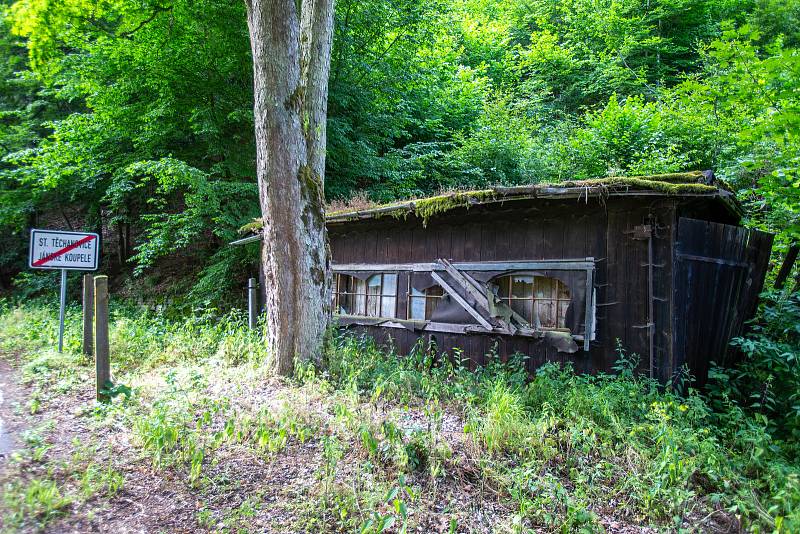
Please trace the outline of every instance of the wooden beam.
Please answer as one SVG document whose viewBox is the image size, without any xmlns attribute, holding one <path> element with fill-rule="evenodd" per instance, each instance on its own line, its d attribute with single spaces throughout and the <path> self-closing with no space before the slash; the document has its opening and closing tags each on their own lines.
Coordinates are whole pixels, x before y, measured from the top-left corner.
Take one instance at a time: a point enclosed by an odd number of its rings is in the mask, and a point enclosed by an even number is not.
<svg viewBox="0 0 800 534">
<path fill-rule="evenodd" d="M 721 265 L 733 266 L 734 267 L 746 268 L 750 267 L 750 264 L 746 262 L 735 261 L 709 257 L 682 253 L 677 253 L 676 257 L 680 260 L 696 261 Z"/>
<path fill-rule="evenodd" d="M 109 302 L 108 287 L 108 276 L 102 275 L 94 278 L 95 315 L 96 324 L 95 329 L 96 391 L 96 399 L 101 402 L 107 402 L 111 400 L 105 392 L 111 379 L 110 370 L 109 335 L 109 315 L 108 306 Z"/>
<path fill-rule="evenodd" d="M 512 261 L 504 262 L 500 261 L 484 262 L 461 262 L 453 264 L 455 268 L 465 271 L 518 271 L 547 269 L 552 270 L 582 270 L 594 268 L 594 258 L 584 258 L 582 259 L 547 260 L 531 261 Z"/>
<path fill-rule="evenodd" d="M 585 305 L 584 342 L 583 348 L 585 352 L 589 351 L 590 347 L 592 323 L 593 319 L 593 269 L 587 269 L 586 274 L 586 289 L 584 301 Z"/>
<path fill-rule="evenodd" d="M 445 280 L 434 271 L 432 271 L 431 274 L 432 278 L 474 318 L 485 328 L 492 331 L 492 325 L 451 287 Z"/>
<path fill-rule="evenodd" d="M 446 259 L 439 259 L 438 262 L 450 276 L 462 286 L 476 301 L 479 305 L 484 307 L 488 312 L 489 308 L 489 303 L 486 294 L 481 292 L 478 287 L 473 285 L 474 280 L 468 279 L 463 273 L 458 270 Z"/>
<path fill-rule="evenodd" d="M 436 263 L 409 263 L 387 264 L 362 264 L 358 263 L 338 264 L 333 263 L 331 267 L 333 272 L 361 271 L 378 272 L 397 272 L 401 271 L 414 272 L 429 272 L 436 268 Z"/>
<path fill-rule="evenodd" d="M 487 294 L 487 290 L 485 287 L 481 288 L 477 281 L 466 273 L 460 271 L 454 267 L 452 263 L 445 259 L 439 259 L 438 263 L 442 265 L 450 276 L 462 285 L 467 292 L 475 299 L 477 303 L 489 312 L 492 310 Z M 506 332 L 513 335 L 517 329 L 514 325 L 510 324 L 498 317 L 493 317 Z M 512 310 L 511 311 L 517 321 L 521 320 L 521 325 L 525 324 L 524 318 L 521 317 Z"/>
<path fill-rule="evenodd" d="M 593 269 L 595 262 L 594 258 L 589 258 L 529 261 L 521 261 L 461 262 L 450 263 L 454 268 L 460 271 L 518 271 L 547 269 L 552 270 L 580 270 Z M 331 269 L 335 272 L 355 271 L 386 272 L 404 271 L 419 272 L 446 271 L 445 267 L 438 263 L 423 262 L 425 263 L 373 264 L 359 263 L 333 264 Z"/>
</svg>

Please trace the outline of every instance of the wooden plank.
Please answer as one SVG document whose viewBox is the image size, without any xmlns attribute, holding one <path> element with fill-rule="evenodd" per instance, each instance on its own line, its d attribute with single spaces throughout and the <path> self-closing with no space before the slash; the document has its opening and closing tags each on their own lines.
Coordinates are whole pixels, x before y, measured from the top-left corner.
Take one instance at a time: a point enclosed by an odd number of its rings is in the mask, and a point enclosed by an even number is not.
<svg viewBox="0 0 800 534">
<path fill-rule="evenodd" d="M 439 258 L 438 262 L 451 277 L 464 288 L 467 293 L 469 293 L 479 306 L 481 306 L 488 311 L 490 309 L 487 295 L 483 292 L 475 285 L 475 281 L 471 278 L 467 279 L 467 277 L 457 269 L 450 262 L 443 258 Z"/>
<path fill-rule="evenodd" d="M 101 402 L 109 402 L 111 398 L 104 392 L 111 380 L 110 369 L 109 326 L 109 311 L 108 276 L 102 275 L 94 278 L 94 287 L 95 307 L 94 314 L 96 322 L 95 331 L 96 388 L 96 399 Z"/>
<path fill-rule="evenodd" d="M 525 232 L 523 244 L 524 246 L 524 253 L 520 259 L 531 260 L 537 260 L 544 257 L 543 250 L 543 234 L 544 230 L 541 221 L 541 211 L 535 211 L 526 217 L 524 224 Z"/>
<path fill-rule="evenodd" d="M 617 340 L 625 337 L 625 318 L 624 311 L 625 301 L 624 286 L 625 280 L 622 265 L 624 253 L 620 226 L 621 214 L 616 210 L 609 210 L 607 217 L 606 234 L 606 265 L 607 281 L 604 311 L 605 320 L 599 325 L 601 334 L 611 344 L 615 345 Z M 612 347 L 608 347 L 608 358 L 605 365 L 610 368 L 613 364 L 611 353 Z"/>
<path fill-rule="evenodd" d="M 431 273 L 432 278 L 457 302 L 481 325 L 485 328 L 491 330 L 492 328 L 491 324 L 477 311 L 468 303 L 440 276 L 433 270 Z"/>
<path fill-rule="evenodd" d="M 465 226 L 457 224 L 451 227 L 451 252 L 450 259 L 453 261 L 462 261 L 466 260 L 464 251 L 466 239 L 466 233 Z"/>
<path fill-rule="evenodd" d="M 508 252 L 505 259 L 510 260 L 528 260 L 533 259 L 531 252 L 527 245 L 528 234 L 535 229 L 531 223 L 530 217 L 526 215 L 521 219 L 514 220 L 507 226 Z"/>
<path fill-rule="evenodd" d="M 592 323 L 594 306 L 593 297 L 593 279 L 594 269 L 587 269 L 586 274 L 585 301 L 584 332 L 584 344 L 583 348 L 585 352 L 589 352 L 592 327 Z"/>
<path fill-rule="evenodd" d="M 526 261 L 496 261 L 474 262 L 454 262 L 453 264 L 457 269 L 465 271 L 492 271 L 515 270 L 537 270 L 541 269 L 560 270 L 584 270 L 588 268 L 594 268 L 594 258 L 582 258 L 578 259 L 550 260 Z"/>
<path fill-rule="evenodd" d="M 493 225 L 494 233 L 495 258 L 512 259 L 519 256 L 520 252 L 520 246 L 512 246 L 510 239 L 510 234 L 514 225 L 509 224 L 507 220 L 503 219 L 498 221 Z"/>
<path fill-rule="evenodd" d="M 452 228 L 448 225 L 439 225 L 436 232 L 436 258 L 452 258 Z"/>
<path fill-rule="evenodd" d="M 471 262 L 451 262 L 455 268 L 462 271 L 492 271 L 523 270 L 583 270 L 594 268 L 596 261 L 592 257 L 570 260 L 515 261 Z M 444 267 L 434 262 L 416 262 L 414 263 L 353 263 L 333 264 L 331 269 L 335 272 L 350 271 L 364 271 L 387 272 L 406 270 L 404 271 L 424 272 L 435 270 L 444 271 Z"/>
<path fill-rule="evenodd" d="M 673 235 L 675 215 L 673 200 L 659 206 L 657 214 L 653 251 L 654 255 L 653 305 L 655 330 L 654 335 L 654 345 L 657 365 L 657 378 L 664 384 L 674 372 L 672 357 L 672 293 L 671 289 L 673 273 L 672 268 L 673 261 L 672 254 Z"/>
<path fill-rule="evenodd" d="M 742 261 L 735 261 L 728 259 L 723 259 L 719 258 L 679 253 L 678 258 L 683 260 L 705 262 L 720 265 L 730 266 L 742 268 L 749 268 L 749 263 Z M 721 254 L 726 255 L 723 251 Z"/>
<path fill-rule="evenodd" d="M 562 224 L 558 224 L 558 221 L 548 217 L 542 220 L 542 233 L 541 250 L 538 258 L 544 259 L 551 258 L 563 258 L 561 245 L 560 241 L 563 241 Z"/>
<path fill-rule="evenodd" d="M 412 229 L 411 261 L 416 263 L 417 262 L 430 261 L 431 258 L 427 258 L 425 255 L 425 233 L 421 225 L 415 225 Z"/>
<path fill-rule="evenodd" d="M 481 247 L 482 243 L 481 238 L 481 225 L 474 223 L 470 223 L 465 227 L 467 228 L 466 235 L 466 240 L 464 244 L 464 258 L 468 261 L 481 261 Z"/>
<path fill-rule="evenodd" d="M 437 257 L 437 239 L 436 230 L 439 225 L 433 225 L 429 224 L 427 227 L 423 228 L 425 248 L 424 257 L 424 261 L 434 261 Z"/>
<path fill-rule="evenodd" d="M 497 243 L 497 228 L 496 223 L 490 221 L 481 225 L 481 241 L 480 260 L 483 262 L 488 261 L 492 261 L 497 259 L 496 247 Z"/>
<path fill-rule="evenodd" d="M 569 215 L 569 219 L 564 223 L 562 223 L 563 239 L 561 245 L 560 257 L 564 258 L 573 257 L 584 257 L 587 255 L 586 238 L 586 217 L 573 211 Z"/>
<path fill-rule="evenodd" d="M 743 258 L 744 249 L 743 244 L 747 236 L 742 228 L 726 225 L 724 233 L 724 249 L 721 256 L 729 259 L 720 269 L 717 285 L 719 294 L 715 305 L 717 309 L 716 318 L 719 326 L 717 328 L 718 332 L 713 341 L 709 353 L 710 357 L 714 359 L 717 364 L 724 364 L 724 358 L 727 352 L 727 345 L 730 339 L 733 310 L 735 306 L 734 295 L 738 294 L 741 283 L 745 277 L 747 269 L 738 268 L 733 264 L 746 262 L 733 261 L 737 258 Z"/>
</svg>

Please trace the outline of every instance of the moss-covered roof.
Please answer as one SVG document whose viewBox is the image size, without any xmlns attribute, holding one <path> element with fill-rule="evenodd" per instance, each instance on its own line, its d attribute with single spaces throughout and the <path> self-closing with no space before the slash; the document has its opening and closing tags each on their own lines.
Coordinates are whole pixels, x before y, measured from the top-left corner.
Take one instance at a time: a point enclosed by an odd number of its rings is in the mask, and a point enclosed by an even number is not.
<svg viewBox="0 0 800 534">
<path fill-rule="evenodd" d="M 388 217 L 405 217 L 412 214 L 426 222 L 434 216 L 454 209 L 489 203 L 541 198 L 569 198 L 623 196 L 697 196 L 721 198 L 732 211 L 740 212 L 734 195 L 723 183 L 715 179 L 710 172 L 695 171 L 691 172 L 644 176 L 612 177 L 584 180 L 570 180 L 554 184 L 544 183 L 510 187 L 497 187 L 481 190 L 451 192 L 435 196 L 396 202 L 364 209 L 342 210 L 327 213 L 326 217 L 329 223 L 338 223 L 361 219 Z"/>
<path fill-rule="evenodd" d="M 364 219 L 374 219 L 386 217 L 404 218 L 410 215 L 418 217 L 425 223 L 433 217 L 457 208 L 467 208 L 471 206 L 516 200 L 580 198 L 622 196 L 674 196 L 714 198 L 724 203 L 727 208 L 741 217 L 741 209 L 734 195 L 724 183 L 714 178 L 710 171 L 695 171 L 691 172 L 645 176 L 612 177 L 584 180 L 570 180 L 553 184 L 543 183 L 509 187 L 496 187 L 480 190 L 450 192 L 435 196 L 395 202 L 362 209 L 348 209 L 329 212 L 325 216 L 329 225 Z M 263 224 L 257 219 L 241 228 L 242 233 L 258 232 Z"/>
</svg>

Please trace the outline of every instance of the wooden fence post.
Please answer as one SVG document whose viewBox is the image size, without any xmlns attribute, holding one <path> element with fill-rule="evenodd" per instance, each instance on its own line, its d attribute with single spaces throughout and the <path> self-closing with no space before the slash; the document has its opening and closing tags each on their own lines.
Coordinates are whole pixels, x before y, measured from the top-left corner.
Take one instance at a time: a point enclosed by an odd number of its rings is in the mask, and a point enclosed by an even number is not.
<svg viewBox="0 0 800 534">
<path fill-rule="evenodd" d="M 94 333 L 93 329 L 94 309 L 94 279 L 93 275 L 88 273 L 83 275 L 83 297 L 82 301 L 83 309 L 83 340 L 82 347 L 83 353 L 87 358 L 91 358 L 93 354 L 93 337 Z"/>
<path fill-rule="evenodd" d="M 110 378 L 109 337 L 108 322 L 109 318 L 108 311 L 109 296 L 108 295 L 108 276 L 96 276 L 94 280 L 95 312 L 95 344 L 96 366 L 96 387 L 97 401 L 106 402 L 109 400 L 109 396 L 100 392 L 106 388 Z"/>
</svg>

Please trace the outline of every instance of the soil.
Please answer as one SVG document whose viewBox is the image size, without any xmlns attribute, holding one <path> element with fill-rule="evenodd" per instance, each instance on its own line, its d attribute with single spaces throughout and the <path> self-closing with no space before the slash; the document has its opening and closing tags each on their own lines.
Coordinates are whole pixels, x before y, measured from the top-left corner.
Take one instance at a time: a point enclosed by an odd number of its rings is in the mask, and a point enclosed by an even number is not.
<svg viewBox="0 0 800 534">
<path fill-rule="evenodd" d="M 25 424 L 21 415 L 22 405 L 27 396 L 22 387 L 18 385 L 11 365 L 5 359 L 0 359 L 0 473 L 4 470 L 12 452 L 20 447 L 19 434 Z"/>
</svg>

